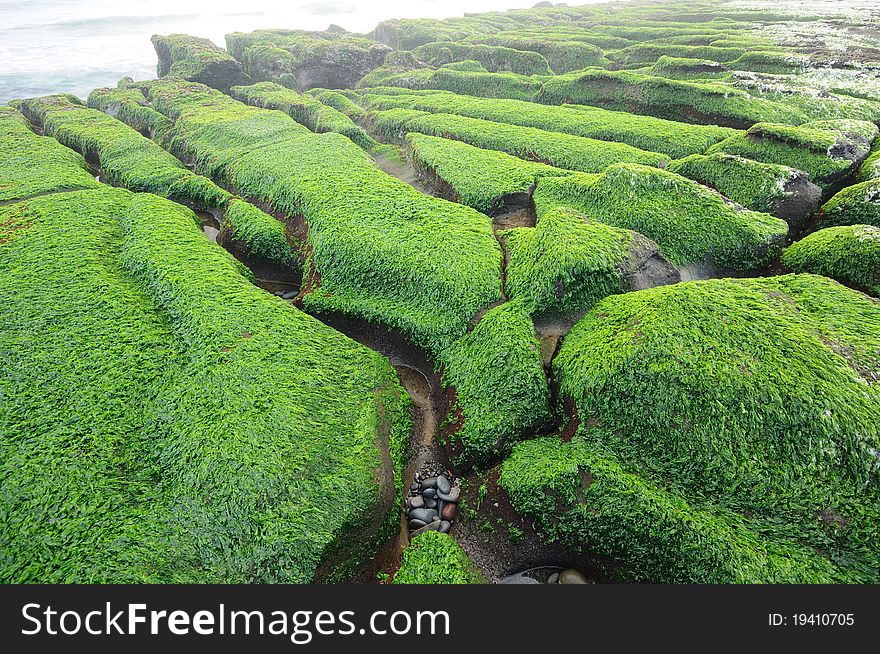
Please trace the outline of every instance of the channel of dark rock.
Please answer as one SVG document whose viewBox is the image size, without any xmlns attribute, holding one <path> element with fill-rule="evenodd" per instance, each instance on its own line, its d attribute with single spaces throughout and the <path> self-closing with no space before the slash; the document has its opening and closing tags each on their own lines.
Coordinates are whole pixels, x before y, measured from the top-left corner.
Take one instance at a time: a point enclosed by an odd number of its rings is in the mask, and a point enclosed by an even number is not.
<svg viewBox="0 0 880 654">
<path fill-rule="evenodd" d="M 385 554 L 392 559 L 386 570 L 394 571 L 401 552 L 411 537 L 429 530 L 435 530 L 450 534 L 492 583 L 516 584 L 537 583 L 589 583 L 601 578 L 601 567 L 591 556 L 571 554 L 557 544 L 546 544 L 529 524 L 510 505 L 506 492 L 497 485 L 498 467 L 486 472 L 456 477 L 450 467 L 444 449 L 432 443 L 430 450 L 423 449 L 410 459 L 405 480 L 405 505 L 400 537 L 395 547 Z M 504 200 L 498 210 L 492 213 L 493 231 L 503 252 L 502 271 L 502 289 L 508 259 L 506 249 L 497 231 L 514 227 L 535 227 L 535 212 L 531 196 L 534 186 L 529 193 L 519 193 Z M 455 195 L 445 182 L 412 164 L 405 166 L 386 156 L 375 158 L 385 172 L 430 195 L 456 201 Z M 542 361 L 554 396 L 550 365 L 561 343 L 561 339 L 586 312 L 581 311 L 567 316 L 534 321 L 536 336 L 541 344 Z M 363 341 L 363 333 L 351 333 L 351 320 L 346 318 L 343 323 L 327 322 L 371 348 L 380 351 L 385 337 Z M 432 388 L 432 394 L 442 411 L 434 411 L 435 419 L 444 417 L 449 410 L 435 374 L 437 385 Z M 480 515 L 462 515 L 474 510 L 480 487 L 485 484 L 488 490 Z M 508 531 L 512 525 L 522 532 L 522 540 L 513 544 Z M 443 480 L 449 484 L 452 495 L 439 493 L 437 486 Z M 634 274 L 649 262 L 651 252 L 630 273 Z M 491 306 L 476 315 L 471 326 L 476 324 Z M 588 571 L 587 577 L 580 570 Z"/>
<path fill-rule="evenodd" d="M 449 474 L 449 463 L 445 452 L 435 439 L 440 423 L 448 411 L 447 401 L 442 390 L 440 377 L 428 355 L 397 330 L 338 312 L 312 314 L 319 320 L 363 345 L 386 357 L 398 373 L 401 384 L 412 400 L 413 431 L 410 438 L 403 481 L 404 497 L 410 495 L 412 484 L 423 478 L 425 470 L 440 470 Z M 410 534 L 406 512 L 402 511 L 400 521 L 400 529 L 381 548 L 376 558 L 355 573 L 355 581 L 375 582 L 378 571 L 394 572 L 399 564 L 403 550 L 409 543 Z"/>
</svg>

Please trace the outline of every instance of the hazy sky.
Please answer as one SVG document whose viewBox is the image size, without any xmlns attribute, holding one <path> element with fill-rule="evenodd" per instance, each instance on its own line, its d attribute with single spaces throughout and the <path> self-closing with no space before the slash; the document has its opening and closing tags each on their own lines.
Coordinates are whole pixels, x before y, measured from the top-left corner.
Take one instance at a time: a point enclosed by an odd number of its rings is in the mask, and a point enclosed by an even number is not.
<svg viewBox="0 0 880 654">
<path fill-rule="evenodd" d="M 15 98 L 63 91 L 85 96 L 92 88 L 114 84 L 124 74 L 140 79 L 155 77 L 155 54 L 149 39 L 152 34 L 181 32 L 206 37 L 225 48 L 224 34 L 234 31 L 250 31 L 261 28 L 324 29 L 332 22 L 356 33 L 370 31 L 382 19 L 404 17 L 428 17 L 443 18 L 470 12 L 492 11 L 533 6 L 537 0 L 291 0 L 287 2 L 267 0 L 0 0 L 0 104 Z M 598 0 L 572 0 L 571 5 L 594 3 Z"/>
</svg>

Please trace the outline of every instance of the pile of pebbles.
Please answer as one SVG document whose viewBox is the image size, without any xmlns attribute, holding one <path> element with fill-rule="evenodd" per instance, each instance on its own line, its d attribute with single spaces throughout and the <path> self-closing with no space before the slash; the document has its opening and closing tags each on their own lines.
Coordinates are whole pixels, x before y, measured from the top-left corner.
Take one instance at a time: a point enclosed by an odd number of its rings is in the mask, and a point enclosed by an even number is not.
<svg viewBox="0 0 880 654">
<path fill-rule="evenodd" d="M 426 464 L 416 475 L 405 503 L 405 510 L 410 537 L 429 531 L 436 531 L 447 533 L 458 514 L 461 489 L 459 480 L 453 477 L 434 464 Z"/>
</svg>

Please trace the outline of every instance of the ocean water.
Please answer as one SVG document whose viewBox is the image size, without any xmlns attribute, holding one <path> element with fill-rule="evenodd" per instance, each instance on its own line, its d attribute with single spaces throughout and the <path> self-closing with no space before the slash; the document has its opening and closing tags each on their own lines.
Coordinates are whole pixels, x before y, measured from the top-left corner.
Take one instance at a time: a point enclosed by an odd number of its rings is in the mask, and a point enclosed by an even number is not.
<svg viewBox="0 0 880 654">
<path fill-rule="evenodd" d="M 347 0 L 306 1 L 231 0 L 0 0 L 0 105 L 17 98 L 67 91 L 85 99 L 93 88 L 115 85 L 123 75 L 143 80 L 155 77 L 156 56 L 150 41 L 151 34 L 186 33 L 208 38 L 225 48 L 225 33 L 267 28 L 322 30 L 334 23 L 354 32 L 368 32 L 380 21 L 388 18 L 417 17 L 443 18 L 470 12 L 492 11 L 533 6 L 537 0 L 453 0 L 369 1 Z M 584 4 L 590 0 L 582 0 L 571 4 Z"/>
</svg>

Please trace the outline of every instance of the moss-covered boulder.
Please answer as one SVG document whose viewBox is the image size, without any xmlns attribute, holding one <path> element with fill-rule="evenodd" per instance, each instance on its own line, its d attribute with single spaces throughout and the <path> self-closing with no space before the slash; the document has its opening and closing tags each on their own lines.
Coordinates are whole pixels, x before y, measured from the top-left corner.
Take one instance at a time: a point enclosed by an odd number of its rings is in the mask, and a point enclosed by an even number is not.
<svg viewBox="0 0 880 654">
<path fill-rule="evenodd" d="M 783 254 L 782 264 L 795 272 L 807 272 L 823 275 L 839 281 L 845 285 L 865 291 L 875 296 L 880 296 L 880 226 L 858 225 L 831 227 L 814 232 L 787 248 Z"/>
<path fill-rule="evenodd" d="M 616 579 L 663 582 L 877 582 L 880 546 L 880 487 L 876 477 L 880 432 L 880 302 L 814 274 L 758 279 L 731 279 L 684 283 L 609 297 L 598 303 L 570 332 L 554 362 L 562 397 L 571 399 L 570 443 L 553 437 L 520 443 L 503 466 L 501 481 L 517 510 L 532 519 L 545 537 L 576 551 L 589 551 L 612 560 L 609 571 Z"/>
<path fill-rule="evenodd" d="M 822 206 L 819 225 L 823 227 L 864 224 L 880 227 L 880 178 L 855 184 L 840 191 L 836 194 Z"/>
<path fill-rule="evenodd" d="M 489 583 L 479 571 L 474 563 L 448 534 L 433 531 L 429 531 L 415 537 L 404 551 L 401 565 L 394 577 L 393 584 L 484 584 Z"/>
<path fill-rule="evenodd" d="M 178 77 L 197 82 L 228 92 L 231 86 L 249 84 L 252 80 L 245 74 L 241 64 L 226 52 L 207 39 L 181 34 L 153 35 L 151 40 L 158 56 L 157 73 L 158 77 L 171 76 Z"/>
<path fill-rule="evenodd" d="M 707 155 L 693 155 L 669 163 L 666 169 L 715 189 L 723 195 L 751 210 L 768 213 L 781 218 L 794 228 L 799 228 L 804 224 L 805 218 L 817 208 L 821 195 L 821 189 L 810 181 L 806 173 L 781 165 L 758 162 L 741 156 L 722 153 Z"/>
<path fill-rule="evenodd" d="M 639 232 L 657 243 L 663 256 L 676 267 L 710 264 L 718 267 L 739 270 L 750 270 L 766 265 L 779 251 L 788 231 L 788 224 L 767 214 L 747 210 L 730 202 L 715 191 L 672 172 L 634 164 L 616 164 L 597 175 L 573 175 L 565 177 L 547 177 L 539 180 L 534 196 L 539 219 L 555 207 L 569 207 L 577 210 L 594 220 L 610 225 Z"/>
<path fill-rule="evenodd" d="M 304 91 L 314 87 L 332 88 L 351 88 L 365 75 L 382 64 L 391 49 L 387 46 L 365 38 L 339 31 L 314 32 L 278 29 L 274 30 L 260 30 L 249 33 L 237 32 L 225 35 L 230 54 L 242 63 L 246 72 L 256 81 L 272 81 L 296 90 Z"/>
<path fill-rule="evenodd" d="M 531 313 L 540 316 L 561 316 L 586 310 L 608 295 L 680 281 L 679 272 L 661 256 L 657 245 L 640 234 L 595 221 L 571 209 L 559 207 L 545 214 L 534 228 L 523 227 L 501 232 L 508 258 L 504 287 L 509 298 L 523 298 Z"/>
<path fill-rule="evenodd" d="M 807 122 L 797 126 L 774 123 L 760 123 L 752 126 L 746 132 L 732 136 L 709 149 L 706 154 L 720 152 L 742 156 L 756 161 L 783 165 L 808 173 L 812 182 L 826 191 L 838 181 L 856 169 L 867 156 L 878 131 L 875 124 L 865 121 L 840 119 Z"/>
</svg>

